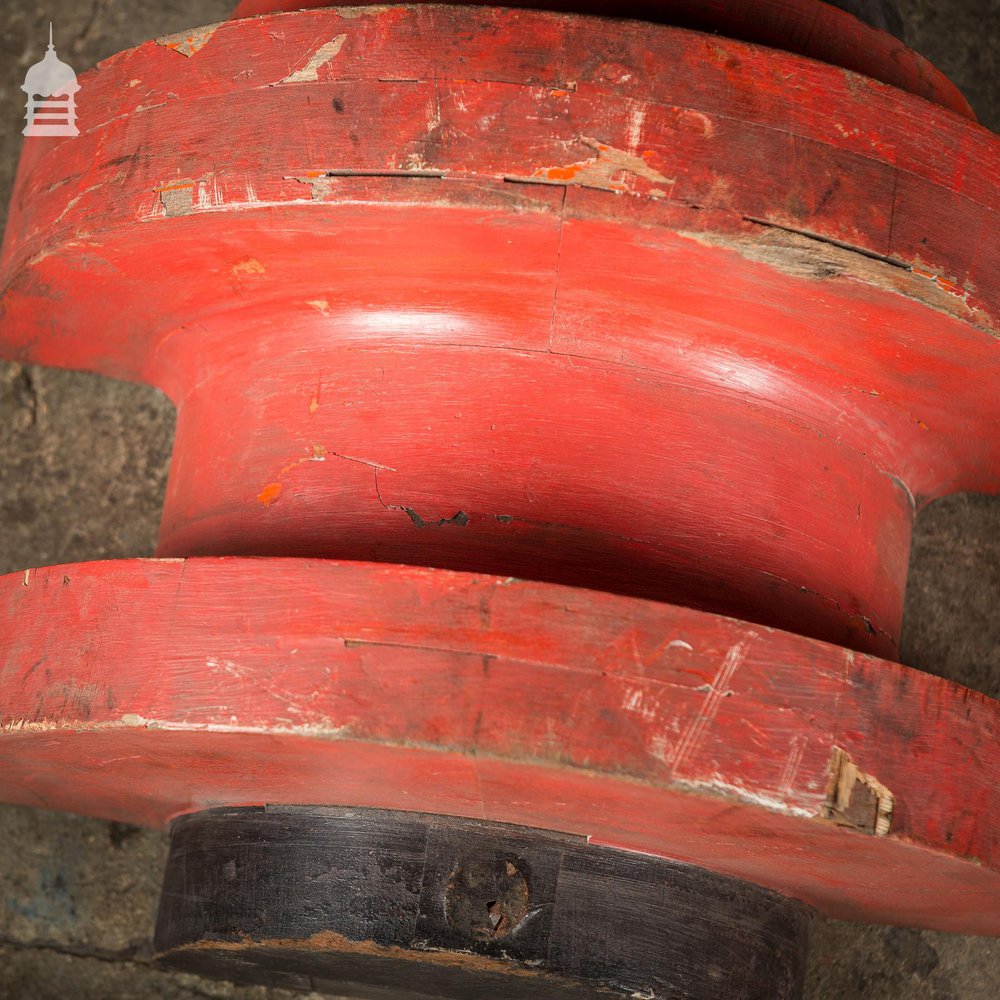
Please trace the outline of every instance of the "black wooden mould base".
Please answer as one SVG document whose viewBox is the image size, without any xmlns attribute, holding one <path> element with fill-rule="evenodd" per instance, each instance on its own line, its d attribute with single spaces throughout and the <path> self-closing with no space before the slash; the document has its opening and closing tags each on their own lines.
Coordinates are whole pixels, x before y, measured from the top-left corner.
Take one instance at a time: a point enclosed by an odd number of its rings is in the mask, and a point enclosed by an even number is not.
<svg viewBox="0 0 1000 1000">
<path fill-rule="evenodd" d="M 157 960 L 167 966 L 238 981 L 323 990 L 360 997 L 544 998 L 617 996 L 672 1000 L 790 1000 L 801 994 L 809 912 L 805 906 L 757 886 L 680 863 L 591 845 L 583 838 L 530 829 L 420 814 L 324 807 L 221 808 L 185 816 L 174 824 L 156 935 Z"/>
</svg>

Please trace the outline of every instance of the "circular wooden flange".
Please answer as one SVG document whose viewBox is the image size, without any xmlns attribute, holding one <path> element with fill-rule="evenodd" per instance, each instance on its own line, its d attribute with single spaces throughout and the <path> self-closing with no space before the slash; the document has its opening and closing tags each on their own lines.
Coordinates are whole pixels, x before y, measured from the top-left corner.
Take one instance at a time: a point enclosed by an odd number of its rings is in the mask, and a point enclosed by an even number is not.
<svg viewBox="0 0 1000 1000">
<path fill-rule="evenodd" d="M 815 641 L 692 610 L 574 588 L 412 567 L 278 559 L 194 559 L 80 564 L 0 577 L 0 799 L 157 826 L 178 814 L 215 805 L 324 804 L 419 811 L 559 830 L 608 846 L 680 859 L 781 891 L 835 916 L 985 934 L 1000 934 L 1000 703 L 929 675 Z"/>
<path fill-rule="evenodd" d="M 183 816 L 173 826 L 155 941 L 159 962 L 173 968 L 240 981 L 323 990 L 363 997 L 448 997 L 471 1000 L 510 996 L 531 1000 L 626 997 L 650 1000 L 794 1000 L 801 995 L 809 908 L 755 885 L 668 860 L 592 845 L 585 838 L 491 823 L 380 810 L 272 807 L 219 809 Z"/>
</svg>

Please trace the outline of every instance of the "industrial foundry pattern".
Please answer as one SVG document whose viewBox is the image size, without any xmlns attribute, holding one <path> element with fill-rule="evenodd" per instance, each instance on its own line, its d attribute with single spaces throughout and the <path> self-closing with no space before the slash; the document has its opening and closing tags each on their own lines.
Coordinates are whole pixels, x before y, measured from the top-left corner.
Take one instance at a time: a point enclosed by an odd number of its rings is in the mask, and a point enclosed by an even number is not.
<svg viewBox="0 0 1000 1000">
<path fill-rule="evenodd" d="M 179 408 L 158 558 L 36 568 L 0 579 L 0 798 L 155 826 L 175 820 L 156 940 L 164 963 L 218 975 L 382 995 L 727 997 L 798 997 L 809 908 L 837 917 L 1000 935 L 1000 712 L 996 701 L 896 663 L 912 522 L 918 508 L 952 491 L 1000 489 L 1000 140 L 977 125 L 956 88 L 893 36 L 889 5 L 789 0 L 702 4 L 647 0 L 605 19 L 602 4 L 553 3 L 554 11 L 466 6 L 353 6 L 283 12 L 248 1 L 233 20 L 148 42 L 80 75 L 76 136 L 25 141 L 0 268 L 0 351 L 12 358 L 156 384 Z"/>
</svg>

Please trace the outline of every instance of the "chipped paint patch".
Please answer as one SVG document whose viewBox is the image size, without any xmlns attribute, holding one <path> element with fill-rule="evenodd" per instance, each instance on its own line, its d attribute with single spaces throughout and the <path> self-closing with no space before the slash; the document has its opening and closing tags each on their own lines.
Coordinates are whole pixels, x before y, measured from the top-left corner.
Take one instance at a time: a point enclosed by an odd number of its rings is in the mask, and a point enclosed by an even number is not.
<svg viewBox="0 0 1000 1000">
<path fill-rule="evenodd" d="M 284 177 L 285 180 L 292 180 L 309 186 L 312 200 L 317 201 L 324 201 L 332 192 L 331 174 L 326 171 L 311 171 L 303 175 L 291 176 Z"/>
<path fill-rule="evenodd" d="M 234 276 L 240 274 L 265 274 L 265 268 L 263 264 L 255 258 L 247 256 L 243 258 L 232 266 L 231 272 Z"/>
<path fill-rule="evenodd" d="M 807 809 L 784 798 L 748 788 L 740 784 L 724 780 L 720 774 L 714 774 L 707 780 L 674 779 L 675 784 L 698 792 L 718 795 L 761 807 L 770 811 L 805 818 L 813 818 L 813 814 Z"/>
<path fill-rule="evenodd" d="M 324 316 L 328 315 L 329 305 L 328 301 L 324 299 L 318 299 L 316 300 L 308 300 L 306 304 L 317 310 Z"/>
<path fill-rule="evenodd" d="M 963 286 L 956 282 L 947 278 L 942 275 L 926 269 L 918 264 L 915 264 L 910 267 L 910 271 L 917 276 L 933 281 L 938 287 L 953 295 L 963 297 L 967 294 L 967 290 Z"/>
<path fill-rule="evenodd" d="M 649 165 L 649 151 L 636 155 L 616 148 L 592 138 L 581 137 L 580 141 L 596 151 L 596 157 L 560 166 L 538 168 L 531 175 L 525 176 L 508 175 L 505 179 L 509 181 L 562 185 L 574 185 L 624 193 L 628 189 L 624 184 L 615 182 L 615 176 L 625 173 L 657 184 L 672 185 L 676 180 L 666 177 Z"/>
<path fill-rule="evenodd" d="M 191 723 L 168 719 L 149 718 L 137 713 L 124 713 L 118 720 L 96 723 L 81 721 L 70 722 L 54 720 L 33 721 L 18 719 L 0 723 L 0 732 L 31 732 L 46 733 L 70 731 L 80 733 L 102 733 L 124 728 L 134 728 L 180 732 L 249 733 L 283 734 L 309 736 L 325 739 L 340 739 L 352 735 L 352 729 L 350 725 L 336 726 L 328 719 L 314 722 L 296 723 L 289 719 L 280 719 L 278 723 L 265 727 L 251 723 L 242 725 L 236 716 L 231 716 L 228 723 L 209 722 Z"/>
<path fill-rule="evenodd" d="M 311 56 L 306 65 L 283 78 L 280 83 L 316 82 L 318 78 L 318 70 L 333 59 L 340 51 L 347 38 L 347 34 L 340 34 L 322 46 Z"/>
<path fill-rule="evenodd" d="M 361 17 L 379 15 L 394 10 L 403 9 L 398 5 L 374 5 L 370 6 L 348 6 L 335 8 L 335 12 L 340 18 L 347 19 L 355 19 Z"/>
<path fill-rule="evenodd" d="M 891 829 L 894 811 L 894 794 L 871 775 L 863 772 L 856 766 L 847 752 L 834 746 L 830 763 L 830 778 L 821 817 L 842 826 L 879 837 L 887 836 Z"/>
<path fill-rule="evenodd" d="M 279 475 L 283 475 L 300 465 L 307 462 L 321 462 L 326 460 L 327 450 L 322 444 L 313 444 L 308 448 L 305 456 L 297 458 L 282 468 Z"/>
<path fill-rule="evenodd" d="M 202 49 L 210 41 L 216 30 L 225 22 L 217 22 L 191 30 L 163 36 L 155 39 L 155 43 L 173 50 L 186 57 L 190 57 Z"/>
<path fill-rule="evenodd" d="M 403 506 L 393 508 L 400 509 L 408 515 L 413 523 L 417 528 L 438 527 L 449 525 L 456 525 L 460 527 L 465 527 L 470 523 L 471 517 L 465 512 L 460 510 L 451 517 L 428 521 L 410 507 Z"/>
<path fill-rule="evenodd" d="M 167 217 L 185 216 L 194 210 L 194 197 L 195 181 L 185 178 L 167 184 L 155 189 Z"/>
<path fill-rule="evenodd" d="M 284 175 L 283 180 L 309 185 L 312 200 L 322 202 L 335 193 L 335 183 L 342 178 L 382 177 L 419 178 L 439 179 L 447 176 L 447 171 L 436 169 L 427 169 L 420 165 L 423 161 L 415 154 L 410 154 L 405 166 L 380 169 L 363 169 L 351 168 L 311 171 L 301 175 Z"/>
<path fill-rule="evenodd" d="M 742 233 L 678 230 L 679 235 L 706 246 L 732 250 L 749 260 L 770 266 L 793 277 L 812 280 L 850 279 L 863 282 L 904 296 L 943 313 L 973 324 L 996 336 L 988 318 L 968 304 L 968 289 L 963 289 L 923 269 L 919 264 L 907 265 L 893 260 L 874 257 L 864 252 L 807 234 L 801 233 L 758 220 L 746 219 L 750 227 Z"/>
<path fill-rule="evenodd" d="M 136 713 L 126 713 L 121 716 L 120 720 L 121 724 L 130 727 L 145 727 L 149 725 L 151 721 Z"/>
</svg>

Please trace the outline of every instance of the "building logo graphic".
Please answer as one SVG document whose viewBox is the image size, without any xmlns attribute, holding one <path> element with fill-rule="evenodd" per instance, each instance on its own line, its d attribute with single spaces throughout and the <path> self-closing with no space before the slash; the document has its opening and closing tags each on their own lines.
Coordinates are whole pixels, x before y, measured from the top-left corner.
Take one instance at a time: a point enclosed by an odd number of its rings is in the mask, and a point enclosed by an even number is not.
<svg viewBox="0 0 1000 1000">
<path fill-rule="evenodd" d="M 72 68 L 58 59 L 52 41 L 52 27 L 50 22 L 50 37 L 47 51 L 43 59 L 29 68 L 21 89 L 27 94 L 26 111 L 27 124 L 23 131 L 24 136 L 75 136 L 80 134 L 76 124 L 75 93 L 81 89 Z"/>
</svg>

